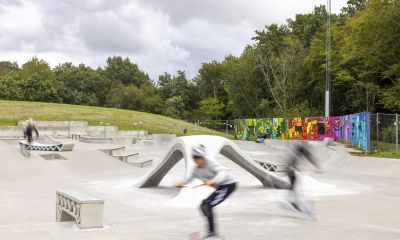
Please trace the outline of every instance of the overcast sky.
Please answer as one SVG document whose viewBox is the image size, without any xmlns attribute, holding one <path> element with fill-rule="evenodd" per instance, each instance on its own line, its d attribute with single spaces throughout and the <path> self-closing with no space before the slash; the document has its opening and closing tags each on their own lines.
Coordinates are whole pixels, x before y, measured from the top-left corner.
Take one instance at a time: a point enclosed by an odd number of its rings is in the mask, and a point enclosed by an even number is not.
<svg viewBox="0 0 400 240">
<path fill-rule="evenodd" d="M 286 19 L 294 17 L 296 13 L 310 13 L 316 5 L 325 4 L 327 0 L 55 0 L 0 0 L 0 60 L 17 61 L 20 65 L 35 55 L 46 60 L 53 66 L 61 62 L 85 63 L 93 67 L 104 66 L 107 56 L 118 55 L 129 58 L 150 74 L 153 79 L 158 79 L 158 75 L 166 71 L 171 73 L 184 69 L 190 77 L 196 74 L 202 62 L 221 60 L 228 54 L 239 55 L 245 46 L 250 43 L 255 30 L 263 28 L 266 24 L 277 23 L 285 23 Z M 332 10 L 337 13 L 346 4 L 346 0 L 332 0 Z"/>
</svg>

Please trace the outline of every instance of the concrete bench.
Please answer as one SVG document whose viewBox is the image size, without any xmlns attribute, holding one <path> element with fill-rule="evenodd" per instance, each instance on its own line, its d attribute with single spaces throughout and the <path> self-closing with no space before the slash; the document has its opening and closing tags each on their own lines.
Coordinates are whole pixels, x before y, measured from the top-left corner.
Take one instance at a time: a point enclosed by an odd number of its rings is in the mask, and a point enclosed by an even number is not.
<svg viewBox="0 0 400 240">
<path fill-rule="evenodd" d="M 126 163 L 128 162 L 128 158 L 132 157 L 133 156 L 137 156 L 140 154 L 138 153 L 129 153 L 131 154 L 124 153 L 120 153 L 122 154 L 117 154 L 111 155 L 116 158 L 117 158 L 122 161 Z"/>
<path fill-rule="evenodd" d="M 127 163 L 131 164 L 133 166 L 141 168 L 150 167 L 151 167 L 153 163 L 153 159 L 147 159 L 139 158 L 133 161 L 128 161 Z"/>
<path fill-rule="evenodd" d="M 264 161 L 258 160 L 254 160 L 255 162 L 268 171 L 273 172 L 282 172 L 286 171 L 287 167 L 286 165 L 282 164 L 272 163 Z"/>
<path fill-rule="evenodd" d="M 60 190 L 56 192 L 56 222 L 75 221 L 78 227 L 83 229 L 92 228 L 103 228 L 103 214 L 104 200 L 101 200 L 76 191 L 68 190 Z"/>
</svg>

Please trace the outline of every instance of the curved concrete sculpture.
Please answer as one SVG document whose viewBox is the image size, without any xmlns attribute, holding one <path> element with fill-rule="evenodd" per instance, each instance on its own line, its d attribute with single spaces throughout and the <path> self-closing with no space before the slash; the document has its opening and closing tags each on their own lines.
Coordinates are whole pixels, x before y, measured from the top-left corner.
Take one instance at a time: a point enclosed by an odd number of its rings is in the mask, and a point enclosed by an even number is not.
<svg viewBox="0 0 400 240">
<path fill-rule="evenodd" d="M 243 168 L 259 180 L 264 186 L 274 188 L 288 188 L 288 183 L 266 171 L 257 164 L 231 141 L 223 137 L 202 135 L 200 136 L 190 136 L 177 138 L 175 142 L 166 154 L 161 162 L 146 178 L 139 187 L 141 188 L 158 186 L 163 178 L 174 165 L 183 158 L 185 159 L 186 167 L 186 171 L 185 175 L 186 177 L 190 175 L 195 166 L 191 154 L 192 145 L 199 143 L 205 145 L 210 159 L 216 159 L 219 153 L 228 158 Z"/>
</svg>

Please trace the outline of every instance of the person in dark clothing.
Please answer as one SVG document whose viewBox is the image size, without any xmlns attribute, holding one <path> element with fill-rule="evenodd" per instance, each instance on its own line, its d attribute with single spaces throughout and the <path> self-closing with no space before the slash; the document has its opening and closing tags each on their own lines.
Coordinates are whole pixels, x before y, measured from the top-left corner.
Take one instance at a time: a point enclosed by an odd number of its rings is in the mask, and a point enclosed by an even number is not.
<svg viewBox="0 0 400 240">
<path fill-rule="evenodd" d="M 202 201 L 200 208 L 203 214 L 208 219 L 208 233 L 203 239 L 215 240 L 223 238 L 216 234 L 215 224 L 214 219 L 213 208 L 221 203 L 225 200 L 235 191 L 237 183 L 236 178 L 230 173 L 228 169 L 220 164 L 214 159 L 208 159 L 206 151 L 204 146 L 200 144 L 192 148 L 192 156 L 196 166 L 192 173 L 185 182 L 176 185 L 177 188 L 181 188 L 191 181 L 195 178 L 202 180 L 206 186 L 207 185 L 217 189 L 208 197 Z"/>
<path fill-rule="evenodd" d="M 30 144 L 32 144 L 33 140 L 33 132 L 35 132 L 37 137 L 38 138 L 39 138 L 39 134 L 34 122 L 32 118 L 29 118 L 28 122 L 25 129 L 24 130 L 24 138 L 27 138 L 27 142 Z"/>
</svg>

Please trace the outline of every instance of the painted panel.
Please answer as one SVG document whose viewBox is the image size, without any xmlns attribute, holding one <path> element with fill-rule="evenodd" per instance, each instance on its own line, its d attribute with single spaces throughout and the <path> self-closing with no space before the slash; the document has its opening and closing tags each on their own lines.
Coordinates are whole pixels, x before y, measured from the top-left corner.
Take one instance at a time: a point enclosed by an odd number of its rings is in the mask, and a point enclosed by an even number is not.
<svg viewBox="0 0 400 240">
<path fill-rule="evenodd" d="M 322 117 L 290 118 L 269 118 L 249 119 L 235 120 L 235 133 L 236 139 L 247 140 L 254 140 L 257 138 L 257 134 L 266 134 L 267 138 L 274 139 L 291 139 L 314 140 L 322 140 L 326 137 L 334 138 L 336 140 L 341 139 L 350 142 L 365 151 L 369 151 L 369 142 L 368 113 L 364 112 L 343 116 L 326 118 Z"/>
</svg>

